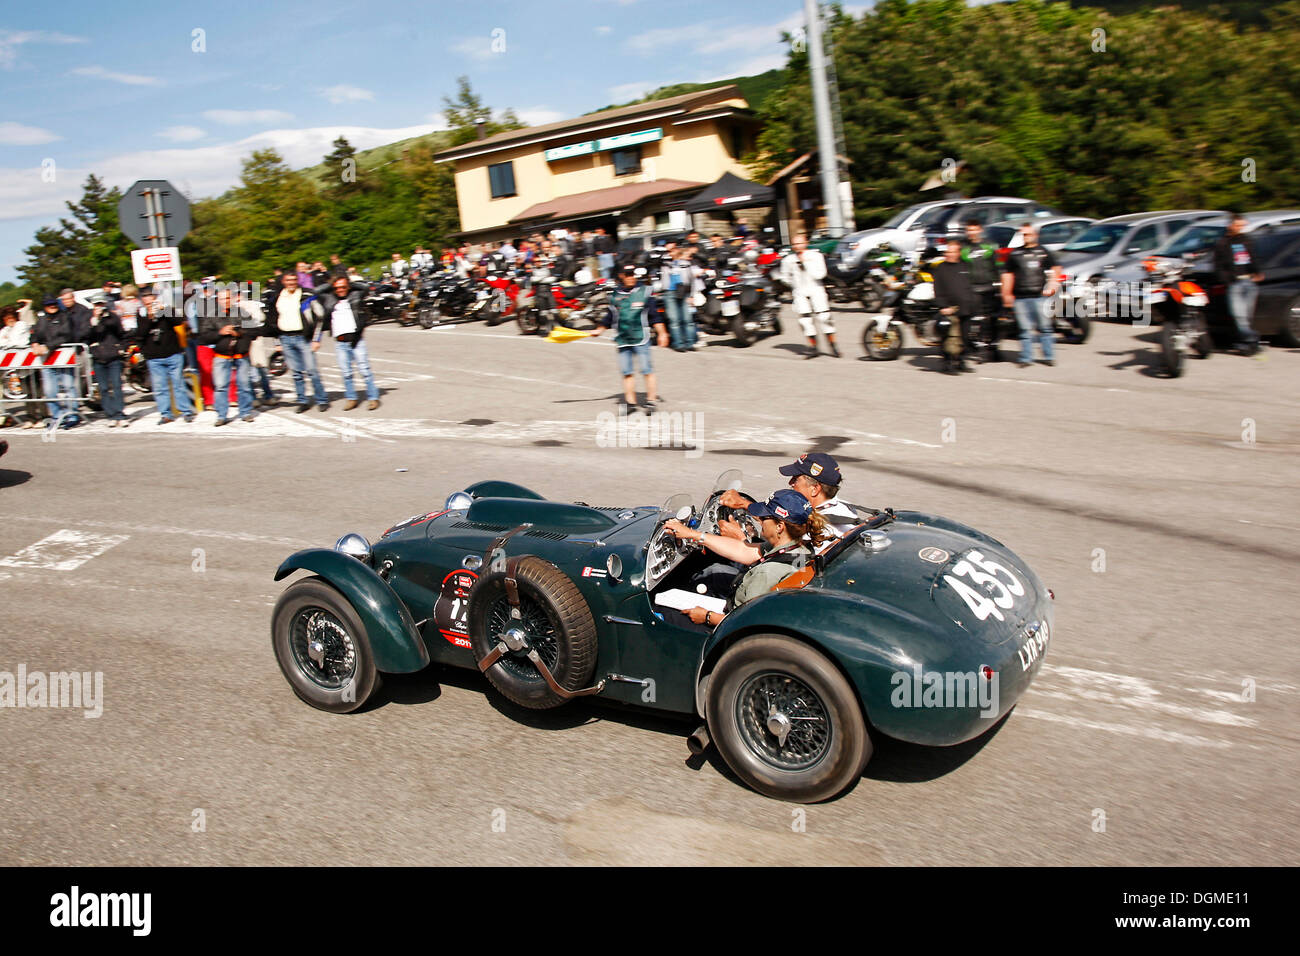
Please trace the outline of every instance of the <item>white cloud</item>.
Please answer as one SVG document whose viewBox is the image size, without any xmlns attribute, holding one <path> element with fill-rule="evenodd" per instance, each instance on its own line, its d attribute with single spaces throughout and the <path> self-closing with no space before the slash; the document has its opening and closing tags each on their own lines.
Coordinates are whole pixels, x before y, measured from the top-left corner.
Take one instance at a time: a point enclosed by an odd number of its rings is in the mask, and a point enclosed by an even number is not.
<svg viewBox="0 0 1300 956">
<path fill-rule="evenodd" d="M 20 31 L 0 30 L 0 67 L 8 69 L 16 63 L 19 48 L 25 45 L 36 43 L 57 44 L 86 43 L 88 38 L 47 31 Z"/>
<path fill-rule="evenodd" d="M 649 81 L 641 81 L 622 84 L 608 88 L 608 93 L 612 102 L 619 103 L 640 98 L 663 84 Z"/>
<path fill-rule="evenodd" d="M 595 27 L 595 32 L 600 35 L 608 35 L 613 31 L 613 27 L 606 25 L 602 25 Z"/>
<path fill-rule="evenodd" d="M 74 69 L 70 72 L 76 75 L 96 77 L 128 85 L 142 85 L 151 86 L 162 85 L 162 81 L 158 78 L 144 75 L 122 73 L 110 71 L 100 66 L 87 66 Z"/>
<path fill-rule="evenodd" d="M 54 133 L 44 129 L 11 122 L 0 122 L 0 144 L 15 146 L 41 145 L 62 138 Z"/>
<path fill-rule="evenodd" d="M 266 130 L 229 143 L 195 147 L 170 147 L 131 151 L 97 159 L 82 168 L 58 167 L 55 183 L 42 182 L 41 168 L 36 164 L 20 168 L 0 168 L 0 221 L 45 217 L 50 223 L 65 213 L 64 201 L 79 199 L 86 176 L 93 171 L 109 186 L 125 188 L 138 179 L 165 178 L 199 198 L 218 195 L 238 183 L 242 160 L 258 149 L 275 149 L 292 169 L 316 165 L 332 148 L 333 141 L 342 134 L 359 151 L 432 132 L 436 128 L 430 124 L 399 128 L 384 128 L 335 126 L 300 129 Z"/>
<path fill-rule="evenodd" d="M 537 126 L 557 122 L 568 117 L 566 113 L 544 107 L 533 107 L 516 110 L 516 114 L 521 122 L 528 126 Z"/>
<path fill-rule="evenodd" d="M 782 32 L 791 32 L 805 23 L 802 14 L 794 14 L 774 23 L 763 25 L 738 25 L 717 21 L 706 21 L 642 31 L 631 37 L 624 45 L 629 51 L 646 56 L 657 55 L 670 49 L 702 55 L 711 55 L 736 51 L 781 50 L 780 39 Z"/>
<path fill-rule="evenodd" d="M 175 125 L 156 132 L 156 136 L 176 142 L 191 142 L 206 137 L 206 132 L 200 128 L 193 126 Z"/>
<path fill-rule="evenodd" d="M 293 119 L 292 115 L 282 111 L 271 109 L 245 110 L 223 109 L 204 110 L 202 116 L 210 121 L 224 125 L 239 125 L 243 124 L 262 125 L 289 122 Z"/>
<path fill-rule="evenodd" d="M 320 90 L 320 94 L 332 103 L 337 104 L 375 99 L 372 91 L 357 87 L 344 84 L 340 84 Z"/>
<path fill-rule="evenodd" d="M 489 35 L 466 37 L 458 40 L 448 48 L 450 52 L 477 60 L 487 60 L 499 55 L 492 49 L 493 41 Z"/>
</svg>

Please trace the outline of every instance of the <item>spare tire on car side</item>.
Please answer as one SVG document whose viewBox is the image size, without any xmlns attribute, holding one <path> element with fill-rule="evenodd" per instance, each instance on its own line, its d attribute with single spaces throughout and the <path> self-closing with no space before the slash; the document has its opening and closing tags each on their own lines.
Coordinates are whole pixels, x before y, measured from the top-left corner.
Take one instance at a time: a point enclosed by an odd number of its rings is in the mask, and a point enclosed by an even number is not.
<svg viewBox="0 0 1300 956">
<path fill-rule="evenodd" d="M 553 690 L 526 654 L 529 647 L 536 650 L 560 687 L 572 693 L 585 688 L 595 669 L 598 648 L 596 626 L 589 607 L 573 581 L 556 566 L 536 556 L 526 555 L 513 559 L 519 606 L 511 605 L 506 583 L 508 572 L 504 567 L 493 569 L 479 579 L 469 597 L 468 624 L 472 653 L 480 663 L 501 643 L 508 643 L 507 634 L 523 648 L 509 651 L 484 671 L 491 684 L 512 702 L 531 709 L 551 709 L 568 700 Z"/>
</svg>

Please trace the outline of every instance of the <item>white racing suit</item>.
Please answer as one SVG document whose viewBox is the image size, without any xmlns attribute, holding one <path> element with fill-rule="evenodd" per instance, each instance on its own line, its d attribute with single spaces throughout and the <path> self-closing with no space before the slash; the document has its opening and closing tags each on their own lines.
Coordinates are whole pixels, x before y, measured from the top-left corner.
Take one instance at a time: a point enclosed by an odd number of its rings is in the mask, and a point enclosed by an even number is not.
<svg viewBox="0 0 1300 956">
<path fill-rule="evenodd" d="M 830 317 L 828 297 L 823 284 L 826 274 L 825 259 L 821 253 L 812 249 L 806 249 L 802 256 L 802 268 L 799 257 L 792 252 L 781 261 L 781 278 L 792 291 L 793 305 L 798 317 L 804 335 L 809 338 L 815 338 L 818 331 L 829 336 L 836 331 Z"/>
</svg>

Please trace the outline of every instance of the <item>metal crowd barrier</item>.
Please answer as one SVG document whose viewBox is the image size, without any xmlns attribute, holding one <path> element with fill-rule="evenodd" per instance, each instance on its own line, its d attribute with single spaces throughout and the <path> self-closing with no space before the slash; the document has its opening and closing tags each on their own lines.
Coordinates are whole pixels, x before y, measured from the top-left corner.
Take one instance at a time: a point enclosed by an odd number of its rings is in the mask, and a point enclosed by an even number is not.
<svg viewBox="0 0 1300 956">
<path fill-rule="evenodd" d="M 92 368 L 87 345 L 79 342 L 51 349 L 44 355 L 38 355 L 31 346 L 0 350 L 0 418 L 7 417 L 9 406 L 25 406 L 30 403 L 46 405 L 71 402 L 79 408 L 95 399 L 92 394 Z M 74 368 L 74 395 L 61 394 L 51 396 L 37 395 L 44 390 L 39 373 L 42 368 Z M 68 413 L 63 411 L 54 421 L 54 427 L 60 426 Z"/>
</svg>

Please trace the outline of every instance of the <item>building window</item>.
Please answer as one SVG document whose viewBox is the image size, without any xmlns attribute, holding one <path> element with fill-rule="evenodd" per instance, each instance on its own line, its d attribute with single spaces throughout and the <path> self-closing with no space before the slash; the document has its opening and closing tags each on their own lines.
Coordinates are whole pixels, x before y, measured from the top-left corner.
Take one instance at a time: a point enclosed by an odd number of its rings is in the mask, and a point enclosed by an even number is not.
<svg viewBox="0 0 1300 956">
<path fill-rule="evenodd" d="M 508 161 L 488 166 L 491 195 L 494 198 L 517 196 L 512 162 Z"/>
<path fill-rule="evenodd" d="M 641 149 L 638 145 L 628 148 L 615 150 L 611 152 L 615 175 L 618 176 L 641 172 Z"/>
<path fill-rule="evenodd" d="M 745 135 L 743 130 L 737 125 L 732 125 L 730 132 L 730 139 L 731 153 L 733 157 L 738 159 L 745 153 Z"/>
</svg>

